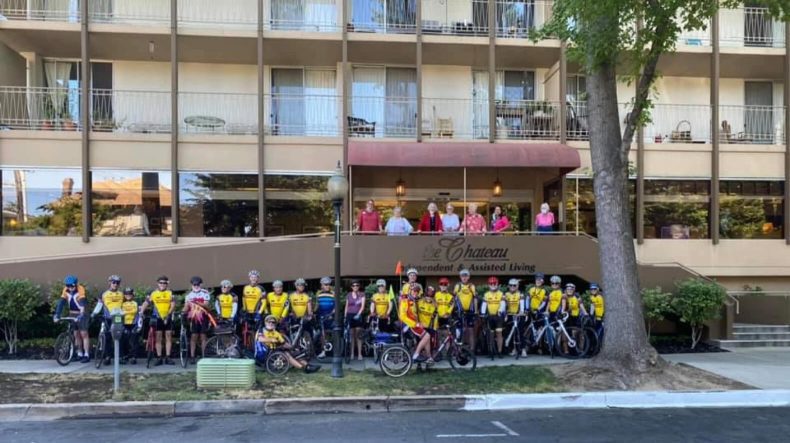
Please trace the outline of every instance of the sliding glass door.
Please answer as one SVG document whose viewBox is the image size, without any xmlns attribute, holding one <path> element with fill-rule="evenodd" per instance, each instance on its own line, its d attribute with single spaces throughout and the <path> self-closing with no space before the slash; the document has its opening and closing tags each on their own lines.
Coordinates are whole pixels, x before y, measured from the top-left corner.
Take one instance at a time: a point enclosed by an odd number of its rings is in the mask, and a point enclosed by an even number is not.
<svg viewBox="0 0 790 443">
<path fill-rule="evenodd" d="M 337 135 L 338 122 L 337 117 L 337 98 L 335 94 L 335 70 L 324 69 L 277 68 L 272 70 L 272 108 L 271 123 L 274 135 Z"/>
</svg>

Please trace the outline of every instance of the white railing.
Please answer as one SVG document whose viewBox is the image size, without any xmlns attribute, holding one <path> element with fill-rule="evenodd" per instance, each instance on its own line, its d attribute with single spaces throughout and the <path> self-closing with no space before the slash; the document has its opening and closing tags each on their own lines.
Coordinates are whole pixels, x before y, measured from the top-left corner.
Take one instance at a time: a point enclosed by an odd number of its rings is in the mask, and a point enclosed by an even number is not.
<svg viewBox="0 0 790 443">
<path fill-rule="evenodd" d="M 496 9 L 496 14 L 497 36 L 508 38 L 525 38 L 529 36 L 529 33 L 543 26 L 552 15 L 553 1 L 549 0 L 497 0 Z"/>
<path fill-rule="evenodd" d="M 257 134 L 258 108 L 258 95 L 253 93 L 214 93 L 192 92 L 180 92 L 178 101 L 179 129 L 185 133 L 232 134 Z"/>
<path fill-rule="evenodd" d="M 423 0 L 421 21 L 423 34 L 443 34 L 477 36 L 488 35 L 488 0 Z"/>
<path fill-rule="evenodd" d="M 767 144 L 784 144 L 784 118 L 785 108 L 769 106 L 728 106 L 720 106 L 720 117 L 722 121 L 720 128 L 720 143 Z"/>
<path fill-rule="evenodd" d="M 0 0 L 0 19 L 19 20 L 63 21 L 72 22 L 80 22 L 80 13 L 79 2 L 75 0 Z"/>
<path fill-rule="evenodd" d="M 346 4 L 349 9 L 348 18 L 349 16 L 348 30 L 355 32 L 400 33 L 414 33 L 416 29 L 416 0 L 347 0 Z"/>
<path fill-rule="evenodd" d="M 178 0 L 178 23 L 189 26 L 213 26 L 220 24 L 234 28 L 241 28 L 247 30 L 257 30 L 258 18 L 258 0 L 227 0 L 223 1 L 211 0 Z"/>
<path fill-rule="evenodd" d="M 711 143 L 711 109 L 709 105 L 661 104 L 655 104 L 650 111 L 650 121 L 644 126 L 644 143 Z M 631 108 L 630 104 L 619 104 L 621 128 L 623 125 L 626 117 Z"/>
<path fill-rule="evenodd" d="M 558 102 L 553 102 L 529 100 L 497 100 L 495 105 L 496 119 L 496 139 L 558 139 L 560 131 L 559 119 L 560 113 Z"/>
<path fill-rule="evenodd" d="M 272 94 L 265 96 L 265 110 L 268 117 L 266 130 L 266 134 L 290 136 L 339 136 L 341 132 L 339 115 L 340 105 L 340 97 L 331 95 L 304 95 Z"/>
<path fill-rule="evenodd" d="M 488 102 L 484 101 L 468 99 L 454 99 L 422 98 L 422 122 L 421 129 L 423 138 L 456 139 L 480 139 L 488 137 Z"/>
<path fill-rule="evenodd" d="M 79 130 L 80 89 L 74 88 L 38 88 L 16 87 L 0 87 L 0 128 L 10 129 L 58 131 L 74 131 Z"/>
<path fill-rule="evenodd" d="M 349 136 L 356 137 L 416 138 L 417 125 L 416 119 L 417 109 L 417 99 L 412 97 L 352 97 L 349 116 L 347 116 Z"/>
<path fill-rule="evenodd" d="M 270 0 L 270 7 L 268 21 L 265 25 L 265 29 L 276 30 L 290 30 L 314 32 L 331 32 L 340 30 L 338 23 L 338 0 Z"/>
<path fill-rule="evenodd" d="M 124 1 L 106 0 L 93 0 L 89 2 L 89 15 L 91 22 L 106 23 L 126 23 L 138 25 L 147 24 L 151 24 L 168 25 L 170 21 L 170 2 L 159 0 L 128 0 Z"/>
<path fill-rule="evenodd" d="M 704 29 L 685 31 L 687 30 L 681 30 L 678 37 L 678 45 L 693 46 L 711 46 L 711 33 L 710 20 L 707 20 Z"/>
<path fill-rule="evenodd" d="M 94 89 L 91 94 L 92 99 L 91 112 L 92 130 L 102 132 L 162 133 L 171 133 L 171 99 L 169 91 L 145 91 Z"/>
<path fill-rule="evenodd" d="M 589 116 L 587 103 L 584 101 L 569 101 L 567 103 L 566 130 L 567 138 L 571 140 L 589 140 Z"/>
<path fill-rule="evenodd" d="M 739 9 L 721 9 L 720 14 L 720 41 L 722 46 L 747 47 L 784 47 L 786 42 L 785 27 L 784 23 L 769 16 L 767 8 L 748 7 Z"/>
</svg>

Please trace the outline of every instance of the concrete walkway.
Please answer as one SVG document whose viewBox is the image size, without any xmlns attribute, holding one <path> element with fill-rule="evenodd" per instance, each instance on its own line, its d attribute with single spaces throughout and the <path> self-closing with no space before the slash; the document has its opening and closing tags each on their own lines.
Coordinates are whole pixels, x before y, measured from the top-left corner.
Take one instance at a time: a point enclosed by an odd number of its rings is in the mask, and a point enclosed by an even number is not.
<svg viewBox="0 0 790 443">
<path fill-rule="evenodd" d="M 675 354 L 663 356 L 666 360 L 677 363 L 682 363 L 738 381 L 762 389 L 790 389 L 790 348 L 743 348 L 732 352 L 689 354 Z"/>
</svg>

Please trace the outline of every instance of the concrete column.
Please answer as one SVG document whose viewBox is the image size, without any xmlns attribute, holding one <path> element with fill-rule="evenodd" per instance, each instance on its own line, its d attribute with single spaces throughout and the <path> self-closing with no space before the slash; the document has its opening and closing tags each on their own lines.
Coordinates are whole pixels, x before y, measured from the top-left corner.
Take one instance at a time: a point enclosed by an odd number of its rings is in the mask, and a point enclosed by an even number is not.
<svg viewBox="0 0 790 443">
<path fill-rule="evenodd" d="M 422 142 L 422 105 L 423 101 L 422 86 L 422 25 L 421 0 L 416 0 L 416 138 L 417 142 Z"/>
<path fill-rule="evenodd" d="M 720 69 L 719 12 L 717 11 L 712 18 L 712 23 L 711 27 L 712 33 L 711 81 L 711 133 L 712 141 L 711 164 L 710 221 L 711 240 L 714 245 L 719 243 L 719 220 L 720 210 L 719 187 L 719 160 L 720 147 L 719 126 L 720 122 L 719 111 L 719 89 Z"/>
<path fill-rule="evenodd" d="M 88 14 L 88 0 L 80 0 L 81 28 L 80 36 L 81 56 L 81 98 L 80 109 L 81 143 L 82 159 L 81 163 L 83 188 L 82 197 L 82 241 L 88 243 L 92 234 L 92 210 L 91 191 L 92 187 L 90 165 L 90 112 L 91 70 L 89 49 Z"/>
<path fill-rule="evenodd" d="M 496 62 L 495 58 L 496 48 L 496 4 L 495 0 L 488 0 L 488 20 L 489 42 L 488 65 L 489 80 L 488 91 L 488 104 L 489 116 L 488 120 L 489 128 L 489 143 L 494 143 L 496 135 L 496 102 L 495 98 L 496 84 Z"/>
<path fill-rule="evenodd" d="M 786 244 L 790 246 L 790 41 L 786 41 L 790 34 L 790 22 L 785 22 L 785 29 L 786 40 L 785 44 L 786 50 L 784 69 L 784 104 L 785 110 L 784 129 L 785 141 L 784 196 L 784 231 Z"/>
<path fill-rule="evenodd" d="M 349 145 L 348 124 L 348 119 L 350 107 L 351 81 L 351 71 L 348 58 L 348 29 L 349 17 L 348 2 L 343 1 L 341 6 L 342 10 L 342 45 L 341 64 L 342 68 L 341 97 L 342 140 L 343 146 L 342 164 L 349 182 L 349 193 L 348 197 L 344 203 L 345 207 L 342 211 L 346 213 L 347 217 L 342 217 L 342 229 L 346 231 L 350 230 L 351 222 L 353 215 L 353 202 L 350 201 L 353 194 L 353 189 L 351 185 L 351 169 L 348 163 L 348 149 Z"/>
<path fill-rule="evenodd" d="M 264 0 L 258 0 L 257 46 L 257 60 L 258 82 L 257 89 L 258 101 L 258 136 L 257 141 L 258 163 L 258 223 L 259 237 L 265 237 L 265 179 L 264 173 L 265 167 L 264 151 L 265 119 L 265 99 L 264 95 L 265 87 L 264 78 L 263 45 Z"/>
<path fill-rule="evenodd" d="M 561 44 L 559 66 L 559 112 L 559 132 L 560 130 L 559 140 L 561 144 L 567 143 L 567 102 L 566 98 L 567 94 L 567 62 L 566 43 L 564 40 Z"/>
<path fill-rule="evenodd" d="M 179 132 L 178 93 L 179 89 L 178 80 L 178 0 L 170 0 L 170 12 L 171 16 L 170 33 L 171 88 L 171 190 L 171 224 L 172 228 L 171 239 L 173 243 L 178 243 L 179 227 L 179 199 L 180 195 L 179 188 L 178 163 L 178 136 Z"/>
</svg>

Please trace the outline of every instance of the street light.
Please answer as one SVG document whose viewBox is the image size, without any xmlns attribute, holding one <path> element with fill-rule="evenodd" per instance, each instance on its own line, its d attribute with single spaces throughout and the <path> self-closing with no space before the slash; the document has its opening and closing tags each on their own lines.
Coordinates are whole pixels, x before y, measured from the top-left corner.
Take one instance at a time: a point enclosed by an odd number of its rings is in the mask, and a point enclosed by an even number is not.
<svg viewBox="0 0 790 443">
<path fill-rule="evenodd" d="M 342 170 L 340 161 L 338 161 L 335 172 L 329 179 L 327 183 L 327 189 L 328 197 L 332 200 L 334 208 L 335 222 L 334 262 L 335 304 L 333 335 L 333 352 L 331 376 L 335 378 L 339 378 L 343 377 L 341 346 L 342 322 L 340 302 L 341 280 L 341 210 L 344 199 L 348 191 L 348 182 Z"/>
</svg>

